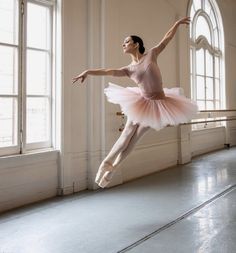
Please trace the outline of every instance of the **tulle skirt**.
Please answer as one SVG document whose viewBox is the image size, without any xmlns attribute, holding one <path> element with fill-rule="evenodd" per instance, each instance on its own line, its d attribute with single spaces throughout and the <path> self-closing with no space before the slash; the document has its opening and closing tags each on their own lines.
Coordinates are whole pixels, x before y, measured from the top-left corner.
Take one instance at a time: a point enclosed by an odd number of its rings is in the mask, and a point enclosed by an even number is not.
<svg viewBox="0 0 236 253">
<path fill-rule="evenodd" d="M 125 88 L 110 82 L 108 87 L 103 90 L 109 102 L 120 105 L 122 111 L 127 117 L 130 120 L 135 124 L 139 124 L 144 126 L 148 126 L 156 130 L 159 130 L 169 125 L 175 126 L 181 123 L 185 123 L 191 120 L 196 114 L 198 110 L 197 104 L 184 96 L 179 94 L 180 92 L 179 88 L 164 88 L 163 90 L 165 94 L 164 98 L 155 100 L 146 98 L 142 95 L 141 89 L 138 87 L 127 87 Z"/>
</svg>

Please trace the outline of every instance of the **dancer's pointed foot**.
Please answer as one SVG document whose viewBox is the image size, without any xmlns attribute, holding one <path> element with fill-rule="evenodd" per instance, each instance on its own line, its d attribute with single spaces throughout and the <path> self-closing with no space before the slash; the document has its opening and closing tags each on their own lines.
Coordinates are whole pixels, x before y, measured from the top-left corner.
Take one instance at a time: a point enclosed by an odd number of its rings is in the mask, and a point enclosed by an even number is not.
<svg viewBox="0 0 236 253">
<path fill-rule="evenodd" d="M 105 188 L 110 182 L 115 172 L 114 169 L 114 168 L 113 166 L 113 170 L 107 171 L 105 172 L 100 181 L 98 185 L 102 188 Z"/>
<path fill-rule="evenodd" d="M 98 171 L 96 175 L 95 181 L 98 185 L 100 182 L 100 181 L 105 173 L 105 172 L 110 171 L 112 171 L 114 169 L 112 165 L 110 163 L 106 162 L 102 162 L 100 166 L 99 167 Z"/>
</svg>

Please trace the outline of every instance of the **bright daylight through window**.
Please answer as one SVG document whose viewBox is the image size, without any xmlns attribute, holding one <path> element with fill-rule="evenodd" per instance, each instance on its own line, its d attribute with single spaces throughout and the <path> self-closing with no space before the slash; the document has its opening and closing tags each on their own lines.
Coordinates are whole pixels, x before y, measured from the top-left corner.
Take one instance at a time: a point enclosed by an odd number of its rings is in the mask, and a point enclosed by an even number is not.
<svg viewBox="0 0 236 253">
<path fill-rule="evenodd" d="M 224 92 L 225 88 L 224 81 L 224 41 L 222 20 L 215 0 L 193 0 L 190 7 L 190 15 L 192 21 L 190 27 L 190 42 L 191 46 L 190 50 L 191 76 L 191 84 L 192 98 L 197 101 L 200 110 L 216 110 L 223 109 L 225 105 L 225 99 Z M 208 124 L 212 127 L 222 123 L 218 123 L 216 124 Z M 201 128 L 203 126 L 199 124 L 193 127 Z"/>
<path fill-rule="evenodd" d="M 29 150 L 41 148 L 50 147 L 52 142 L 52 95 L 53 51 L 53 33 L 54 29 L 53 24 L 55 1 L 51 0 L 44 1 L 30 0 L 0 0 L 0 155 L 4 155 L 20 153 Z"/>
</svg>

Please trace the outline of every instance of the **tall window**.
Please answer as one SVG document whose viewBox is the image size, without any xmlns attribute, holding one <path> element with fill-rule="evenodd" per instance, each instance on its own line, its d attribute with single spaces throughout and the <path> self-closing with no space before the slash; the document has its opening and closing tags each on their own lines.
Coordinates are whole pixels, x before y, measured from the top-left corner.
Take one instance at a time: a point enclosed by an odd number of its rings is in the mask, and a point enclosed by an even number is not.
<svg viewBox="0 0 236 253">
<path fill-rule="evenodd" d="M 51 143 L 52 107 L 52 102 L 53 42 L 53 23 L 55 0 L 0 0 L 0 155 L 4 155 L 16 153 L 22 153 L 29 150 L 41 148 L 50 147 Z"/>
<path fill-rule="evenodd" d="M 191 46 L 190 50 L 191 60 L 191 84 L 192 98 L 197 101 L 200 110 L 215 110 L 224 108 L 225 101 L 224 92 L 224 70 L 223 66 L 224 48 L 224 41 L 222 20 L 215 0 L 191 0 L 189 10 L 191 19 L 190 32 L 190 40 Z"/>
</svg>

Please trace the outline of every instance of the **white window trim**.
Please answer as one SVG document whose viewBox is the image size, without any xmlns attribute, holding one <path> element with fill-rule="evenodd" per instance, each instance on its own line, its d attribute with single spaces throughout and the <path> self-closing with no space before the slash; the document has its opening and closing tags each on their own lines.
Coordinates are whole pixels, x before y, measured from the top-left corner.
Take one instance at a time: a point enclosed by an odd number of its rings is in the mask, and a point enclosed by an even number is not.
<svg viewBox="0 0 236 253">
<path fill-rule="evenodd" d="M 23 132 L 23 141 L 21 149 L 21 153 L 26 153 L 26 152 L 31 150 L 44 148 L 48 148 L 52 147 L 52 106 L 53 108 L 52 101 L 52 97 L 53 93 L 52 91 L 53 85 L 52 83 L 53 79 L 52 74 L 53 76 L 53 69 L 52 65 L 53 61 L 53 33 L 52 35 L 53 27 L 53 22 L 51 22 L 50 27 L 50 32 L 51 36 L 50 41 L 50 47 L 51 55 L 49 64 L 50 66 L 50 73 L 51 73 L 49 82 L 51 83 L 50 91 L 49 95 L 50 99 L 49 118 L 49 131 L 50 129 L 49 136 L 49 140 L 44 142 L 28 143 L 27 145 L 26 140 L 26 134 L 27 130 L 26 119 L 26 105 L 27 97 L 49 97 L 45 95 L 40 95 L 34 96 L 30 95 L 26 96 L 26 90 L 23 91 L 22 95 L 24 103 L 23 104 L 23 110 L 22 108 L 23 116 L 22 114 L 23 119 L 22 122 L 24 131 Z M 31 3 L 40 5 L 41 6 L 45 6 L 50 8 L 50 15 L 51 19 L 49 20 L 53 20 L 53 13 L 54 13 L 53 9 L 55 1 L 37 0 L 26 0 L 24 8 L 25 8 L 24 23 L 24 29 L 25 33 L 24 35 L 25 41 L 23 42 L 24 52 L 27 52 L 27 49 L 31 49 L 41 51 L 48 52 L 48 50 L 34 49 L 36 48 L 27 47 L 26 43 L 27 39 L 26 29 L 27 23 L 27 3 Z M 26 83 L 26 69 L 27 63 L 26 58 L 26 54 L 23 56 L 25 56 L 23 60 L 23 82 L 21 83 Z"/>
<path fill-rule="evenodd" d="M 56 39 L 56 30 L 58 31 L 57 25 L 61 27 L 59 23 L 61 19 L 56 20 L 57 14 L 61 12 L 57 10 L 57 0 L 19 0 L 19 26 L 18 45 L 14 45 L 6 43 L 0 43 L 0 45 L 5 45 L 13 47 L 18 47 L 18 95 L 8 95 L 11 97 L 18 97 L 18 142 L 16 146 L 2 147 L 0 149 L 0 158 L 2 157 L 16 155 L 25 154 L 35 152 L 44 152 L 44 150 L 52 150 L 60 148 L 60 139 L 57 138 L 61 136 L 60 128 L 56 130 L 55 126 L 56 122 L 60 122 L 61 117 L 56 115 L 61 112 L 61 103 L 58 100 L 61 86 L 56 89 L 55 81 L 57 80 L 60 85 L 61 81 L 61 77 L 55 79 L 55 74 L 61 70 L 61 63 L 58 62 L 61 60 L 61 53 L 58 58 L 59 59 L 55 59 L 56 51 L 56 46 L 58 52 L 60 51 L 59 44 L 57 46 Z M 26 144 L 26 91 L 22 88 L 22 84 L 26 82 L 26 55 L 23 55 L 23 52 L 26 52 L 26 28 L 27 22 L 25 13 L 27 13 L 27 2 L 43 5 L 50 7 L 51 13 L 52 21 L 50 26 L 51 30 L 50 34 L 52 34 L 51 39 L 51 55 L 50 59 L 51 73 L 50 81 L 51 85 L 50 98 L 50 111 L 49 115 L 50 121 L 50 132 L 49 141 L 29 144 Z M 0 95 L 0 97 L 4 97 L 6 95 Z M 61 33 L 60 33 L 58 38 L 60 39 Z M 46 96 L 37 96 L 40 97 L 48 97 Z M 61 1 L 59 0 L 60 4 L 61 6 Z M 23 133 L 21 129 L 24 129 Z M 60 108 L 57 108 L 58 105 Z M 57 62 L 57 66 L 55 66 Z"/>
<path fill-rule="evenodd" d="M 191 84 L 192 82 L 191 90 L 191 94 L 192 98 L 196 100 L 197 91 L 196 88 L 196 50 L 202 49 L 207 50 L 213 55 L 213 63 L 214 83 L 215 81 L 215 58 L 217 55 L 220 59 L 219 65 L 220 64 L 219 72 L 220 78 L 220 97 L 221 109 L 225 109 L 226 100 L 225 95 L 225 84 L 224 51 L 224 33 L 222 20 L 220 12 L 215 0 L 209 0 L 214 11 L 214 17 L 216 21 L 216 25 L 218 32 L 218 41 L 219 49 L 213 47 L 209 44 L 207 40 L 203 35 L 196 38 L 196 24 L 197 20 L 200 15 L 204 17 L 208 24 L 209 25 L 212 42 L 213 45 L 215 45 L 215 40 L 213 28 L 213 25 L 207 13 L 202 9 L 196 11 L 192 22 L 192 26 L 190 30 L 191 31 L 190 38 L 191 61 L 192 69 Z M 192 130 L 202 130 L 210 128 L 219 127 L 218 125 L 214 126 L 210 125 L 209 127 L 205 128 L 199 125 L 199 127 Z M 189 0 L 188 11 L 189 17 L 192 6 L 193 0 Z M 215 90 L 215 82 L 213 88 Z M 200 1 L 202 2 L 206 0 Z"/>
<path fill-rule="evenodd" d="M 17 44 L 13 44 L 0 42 L 0 45 L 3 46 L 11 47 L 19 49 L 18 50 L 18 84 L 17 91 L 18 89 L 18 94 L 15 95 L 11 94 L 1 94 L 0 97 L 2 98 L 6 97 L 13 98 L 17 98 L 17 111 L 18 115 L 17 122 L 18 126 L 17 127 L 17 141 L 16 145 L 13 145 L 4 147 L 0 147 L 0 156 L 5 155 L 15 154 L 20 153 L 20 136 L 21 138 L 20 131 L 20 102 L 21 96 L 19 95 L 21 91 L 20 85 L 21 79 L 20 81 L 21 75 L 21 68 L 20 70 L 21 62 L 21 43 L 20 45 L 21 37 L 21 1 L 19 1 L 18 4 L 18 17 L 19 21 L 18 26 L 18 39 Z"/>
</svg>

